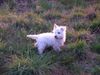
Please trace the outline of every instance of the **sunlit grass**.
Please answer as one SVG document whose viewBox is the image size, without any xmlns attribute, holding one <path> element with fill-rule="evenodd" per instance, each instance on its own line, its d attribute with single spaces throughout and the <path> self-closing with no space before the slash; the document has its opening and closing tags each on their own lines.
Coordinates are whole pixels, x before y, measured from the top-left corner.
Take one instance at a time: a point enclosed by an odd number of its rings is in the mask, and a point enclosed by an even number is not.
<svg viewBox="0 0 100 75">
<path fill-rule="evenodd" d="M 5 49 L 6 43 L 4 43 L 0 38 L 0 50 L 3 51 Z"/>
<path fill-rule="evenodd" d="M 80 40 L 78 41 L 77 41 L 74 43 L 67 44 L 69 45 L 67 47 L 70 49 L 83 49 L 85 47 L 86 43 L 84 40 Z"/>
</svg>

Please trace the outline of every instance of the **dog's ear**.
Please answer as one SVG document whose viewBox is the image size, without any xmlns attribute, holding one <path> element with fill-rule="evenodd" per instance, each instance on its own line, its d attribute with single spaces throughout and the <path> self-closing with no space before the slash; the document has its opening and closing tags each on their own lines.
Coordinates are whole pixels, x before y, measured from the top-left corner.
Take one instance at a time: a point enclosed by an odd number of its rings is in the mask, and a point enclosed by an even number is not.
<svg viewBox="0 0 100 75">
<path fill-rule="evenodd" d="M 63 31 L 66 31 L 66 26 L 64 26 L 60 29 Z"/>
<path fill-rule="evenodd" d="M 54 24 L 54 28 L 57 28 L 59 26 L 56 24 Z"/>
<path fill-rule="evenodd" d="M 64 27 L 65 31 L 67 28 L 65 25 Z"/>
<path fill-rule="evenodd" d="M 53 31 L 54 33 L 55 29 L 59 26 L 58 25 L 54 23 Z"/>
<path fill-rule="evenodd" d="M 61 27 L 61 31 L 64 31 L 66 29 L 62 28 Z"/>
</svg>

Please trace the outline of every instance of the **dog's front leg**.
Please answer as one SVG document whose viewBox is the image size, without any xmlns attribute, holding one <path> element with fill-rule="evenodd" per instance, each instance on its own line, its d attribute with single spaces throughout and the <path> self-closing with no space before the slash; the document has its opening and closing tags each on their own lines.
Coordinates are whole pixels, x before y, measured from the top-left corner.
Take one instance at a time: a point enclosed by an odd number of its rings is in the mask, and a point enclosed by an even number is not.
<svg viewBox="0 0 100 75">
<path fill-rule="evenodd" d="M 53 49 L 57 52 L 60 52 L 61 51 L 60 47 L 54 46 L 53 45 Z"/>
</svg>

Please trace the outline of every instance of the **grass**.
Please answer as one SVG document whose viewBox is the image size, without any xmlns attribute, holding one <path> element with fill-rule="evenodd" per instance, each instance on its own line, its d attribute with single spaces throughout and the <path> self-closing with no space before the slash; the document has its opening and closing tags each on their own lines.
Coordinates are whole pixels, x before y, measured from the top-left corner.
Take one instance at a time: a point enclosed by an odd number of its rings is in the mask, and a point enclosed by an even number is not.
<svg viewBox="0 0 100 75">
<path fill-rule="evenodd" d="M 55 64 L 66 65 L 70 64 L 74 62 L 76 58 L 75 59 L 73 55 L 72 57 L 72 52 L 70 55 L 70 53 L 68 54 L 67 52 L 63 52 L 62 50 L 61 56 L 55 52 L 53 50 L 48 52 L 44 53 L 42 57 L 39 55 L 38 54 L 36 51 L 36 49 L 32 47 L 32 42 L 27 39 L 26 36 L 27 33 L 31 31 L 27 31 L 27 29 L 25 28 L 27 25 L 27 23 L 24 27 L 22 24 L 24 23 L 21 22 L 17 24 L 16 22 L 15 24 L 10 26 L 6 31 L 5 29 L 5 33 L 3 30 L 3 36 L 1 37 L 5 36 L 5 41 L 7 44 L 5 48 L 6 48 L 4 52 L 9 52 L 7 53 L 11 52 L 13 55 L 13 51 L 15 54 L 19 54 L 18 55 L 14 55 L 12 59 L 12 61 L 9 65 L 8 67 L 9 67 L 8 75 L 15 75 L 19 74 L 23 75 L 26 74 L 26 75 L 30 74 L 41 75 L 41 74 L 43 75 L 47 73 L 50 73 L 52 68 L 52 70 L 54 69 L 50 66 L 56 67 Z M 84 41 L 79 41 L 75 43 L 78 45 L 74 45 L 77 47 L 75 48 L 76 47 L 72 48 L 75 49 L 75 50 L 79 48 L 80 50 L 83 49 L 84 45 Z M 73 54 L 76 56 L 77 54 L 78 53 Z M 15 26 L 18 25 L 17 27 Z M 43 28 L 43 25 L 42 26 Z M 31 27 L 32 29 L 32 26 Z M 10 35 L 7 35 L 8 34 Z M 46 71 L 48 72 L 45 72 Z"/>
<path fill-rule="evenodd" d="M 26 55 L 29 53 L 25 53 L 27 54 L 23 57 L 19 57 L 15 56 L 13 58 L 13 62 L 12 62 L 10 66 L 9 64 L 9 68 L 12 70 L 11 73 L 15 74 L 13 73 L 18 74 L 24 75 L 26 72 L 26 75 L 31 74 L 29 73 L 33 74 L 38 75 L 40 71 L 41 73 L 45 71 L 41 71 L 45 69 L 46 71 L 50 69 L 50 64 L 51 66 L 53 62 L 54 63 L 56 59 L 54 59 L 55 57 L 54 53 L 52 56 L 50 51 L 49 53 L 43 55 L 42 58 L 39 54 L 38 56 L 34 51 L 29 52 L 33 55 Z M 10 73 L 9 71 L 8 73 Z M 35 74 L 36 73 L 38 74 Z"/>
<path fill-rule="evenodd" d="M 93 44 L 91 47 L 91 49 L 92 51 L 100 54 L 100 44 L 98 42 L 97 44 Z"/>
<path fill-rule="evenodd" d="M 85 41 L 83 40 L 79 40 L 74 43 L 71 43 L 67 45 L 67 47 L 73 54 L 77 59 L 81 60 L 85 59 L 85 53 L 86 55 L 85 51 L 86 45 L 87 45 Z"/>
<path fill-rule="evenodd" d="M 82 49 L 86 44 L 86 42 L 81 40 L 77 41 L 74 43 L 69 44 L 68 47 L 70 49 Z"/>
<path fill-rule="evenodd" d="M 89 25 L 88 25 L 84 23 L 79 22 L 77 23 L 73 26 L 75 30 L 80 31 L 78 30 L 89 29 Z"/>
<path fill-rule="evenodd" d="M 51 10 L 44 13 L 44 18 L 47 20 L 56 19 L 60 19 L 62 16 L 60 11 L 55 10 Z"/>
<path fill-rule="evenodd" d="M 39 3 L 42 8 L 46 10 L 51 9 L 52 8 L 52 4 L 50 2 L 49 4 L 47 0 L 39 0 Z"/>
<path fill-rule="evenodd" d="M 80 1 L 81 0 L 70 0 L 72 1 L 68 0 L 60 0 L 61 3 L 69 7 L 78 6 L 84 6 L 85 5 L 85 1 L 84 0 Z M 69 6 L 69 4 L 70 4 L 70 5 Z"/>
<path fill-rule="evenodd" d="M 95 39 L 90 45 L 91 51 L 96 53 L 100 54 L 100 38 L 99 34 L 95 34 L 96 36 L 95 35 Z"/>
<path fill-rule="evenodd" d="M 76 75 L 80 75 L 81 70 L 80 67 L 79 67 L 75 64 L 71 63 L 73 64 L 70 64 L 66 67 L 71 70 L 72 73 Z"/>
<path fill-rule="evenodd" d="M 99 75 L 100 73 L 100 67 L 99 66 L 95 66 L 92 71 L 93 73 L 93 75 Z"/>
<path fill-rule="evenodd" d="M 94 60 L 91 56 L 88 61 L 88 57 L 87 55 L 89 51 L 98 55 L 100 54 L 100 46 L 99 42 L 100 40 L 98 32 L 94 33 L 91 34 L 91 32 L 99 31 L 100 27 L 99 29 L 100 22 L 99 21 L 100 17 L 99 11 L 96 12 L 97 18 L 92 21 L 85 21 L 83 20 L 87 20 L 83 17 L 87 14 L 83 12 L 85 11 L 85 2 L 82 0 L 83 1 L 77 0 L 63 0 L 55 1 L 40 0 L 37 2 L 32 3 L 33 0 L 29 0 L 28 5 L 29 9 L 31 9 L 31 12 L 28 11 L 23 13 L 15 12 L 14 11 L 16 6 L 16 2 L 13 2 L 16 0 L 11 0 L 10 2 L 8 1 L 9 2 L 3 5 L 5 6 L 0 6 L 0 53 L 0 66 L 1 64 L 0 71 L 2 66 L 4 69 L 8 69 L 6 72 L 4 71 L 3 75 L 62 75 L 60 74 L 66 75 L 81 75 L 81 72 L 84 72 L 84 68 L 87 68 L 88 67 L 83 67 L 84 65 L 85 62 L 93 62 L 92 64 L 90 63 L 86 65 L 90 68 L 89 73 L 90 73 L 94 75 L 99 75 L 99 63 L 100 57 L 94 57 Z M 60 25 L 63 25 L 61 24 L 67 25 L 73 29 L 73 30 L 68 29 L 66 34 L 67 34 L 66 38 L 66 42 L 65 46 L 60 53 L 57 53 L 52 49 L 49 51 L 44 52 L 42 56 L 38 54 L 37 50 L 33 45 L 34 43 L 35 42 L 25 37 L 28 34 L 37 34 L 39 33 L 51 31 L 54 23 L 56 23 Z M 92 35 L 96 36 L 94 38 L 96 39 L 91 40 L 91 38 L 88 39 L 92 41 L 92 42 L 89 43 L 86 38 L 91 36 Z M 1 26 L 2 24 L 6 24 L 9 26 L 3 29 Z M 38 12 L 37 7 L 35 6 L 39 6 L 39 13 L 36 12 Z M 96 66 L 91 69 L 90 65 Z M 81 65 L 79 65 L 75 62 L 81 63 Z M 99 9 L 99 6 L 97 6 L 95 7 Z M 80 7 L 83 6 L 84 6 L 84 8 Z M 69 8 L 66 7 L 71 7 L 71 9 Z M 54 6 L 52 3 L 54 2 Z M 82 66 L 83 68 L 82 70 L 81 68 Z M 2 75 L 1 71 L 0 74 L 1 75 Z M 74 19 L 76 20 L 71 20 Z"/>
<path fill-rule="evenodd" d="M 92 32 L 97 32 L 98 33 L 100 29 L 100 20 L 99 19 L 95 19 L 95 21 L 94 19 L 90 27 L 90 28 Z"/>
<path fill-rule="evenodd" d="M 0 49 L 1 51 L 5 49 L 6 43 L 4 43 L 0 38 Z"/>
</svg>

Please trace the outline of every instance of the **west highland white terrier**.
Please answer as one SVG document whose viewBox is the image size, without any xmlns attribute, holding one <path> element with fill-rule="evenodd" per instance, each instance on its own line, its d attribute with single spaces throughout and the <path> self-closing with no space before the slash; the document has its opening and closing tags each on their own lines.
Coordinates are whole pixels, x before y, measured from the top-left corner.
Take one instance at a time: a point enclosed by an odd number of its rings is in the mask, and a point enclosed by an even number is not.
<svg viewBox="0 0 100 75">
<path fill-rule="evenodd" d="M 45 49 L 45 48 L 49 47 L 53 47 L 53 48 L 56 52 L 60 52 L 61 51 L 60 47 L 63 46 L 66 39 L 66 26 L 59 26 L 56 24 L 54 24 L 54 27 L 52 32 L 43 33 L 35 35 L 31 35 L 31 34 L 26 36 L 29 38 L 37 40 L 36 41 L 35 45 L 38 49 L 39 54 L 42 54 Z"/>
</svg>

